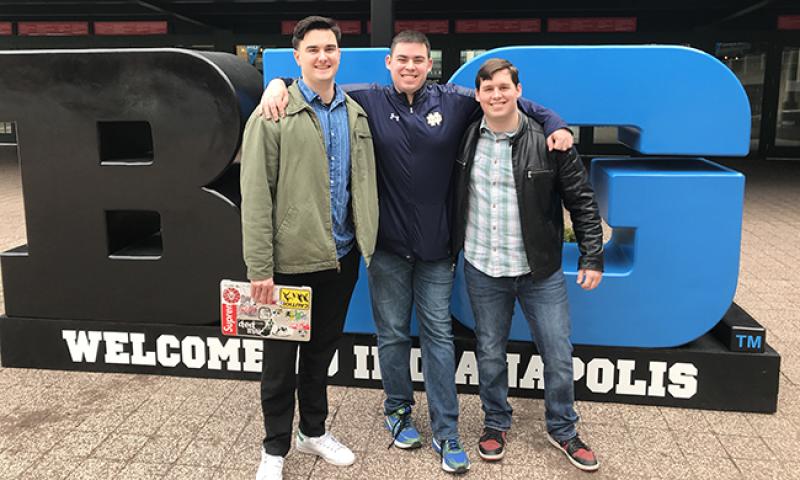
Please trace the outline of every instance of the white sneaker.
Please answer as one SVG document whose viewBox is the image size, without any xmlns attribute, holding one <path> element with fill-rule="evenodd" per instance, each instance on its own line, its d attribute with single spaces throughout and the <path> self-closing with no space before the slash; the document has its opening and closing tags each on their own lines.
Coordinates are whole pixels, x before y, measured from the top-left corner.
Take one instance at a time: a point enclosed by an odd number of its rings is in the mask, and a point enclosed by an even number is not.
<svg viewBox="0 0 800 480">
<path fill-rule="evenodd" d="M 332 433 L 326 432 L 322 437 L 308 437 L 298 431 L 296 439 L 296 450 L 302 453 L 317 455 L 327 462 L 334 465 L 341 466 L 347 466 L 355 463 L 355 456 L 353 452 L 333 437 Z"/>
<path fill-rule="evenodd" d="M 267 454 L 263 447 L 261 451 L 262 457 L 256 476 L 256 480 L 283 480 L 282 471 L 285 457 Z"/>
</svg>

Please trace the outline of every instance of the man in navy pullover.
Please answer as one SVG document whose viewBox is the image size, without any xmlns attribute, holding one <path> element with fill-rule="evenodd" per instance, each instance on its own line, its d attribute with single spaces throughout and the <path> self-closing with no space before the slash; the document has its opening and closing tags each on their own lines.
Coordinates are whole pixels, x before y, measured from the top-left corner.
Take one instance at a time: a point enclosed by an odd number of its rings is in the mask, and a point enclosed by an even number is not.
<svg viewBox="0 0 800 480">
<path fill-rule="evenodd" d="M 424 84 L 432 65 L 429 41 L 423 33 L 405 30 L 394 37 L 386 65 L 391 73 L 393 85 L 363 84 L 342 86 L 367 112 L 375 150 L 378 181 L 379 219 L 377 246 L 368 272 L 373 312 L 377 330 L 380 368 L 385 392 L 385 427 L 391 432 L 393 444 L 399 448 L 417 448 L 423 443 L 410 415 L 414 400 L 409 366 L 411 346 L 410 325 L 412 304 L 418 317 L 423 371 L 433 434 L 432 445 L 441 456 L 443 470 L 454 473 L 465 473 L 469 468 L 469 459 L 461 445 L 457 426 L 459 411 L 455 382 L 455 360 L 452 327 L 449 308 L 454 275 L 450 249 L 450 187 L 453 168 L 461 139 L 467 127 L 481 115 L 473 90 L 450 84 Z M 559 116 L 547 109 L 527 100 L 520 100 L 520 109 L 543 125 L 549 149 L 568 150 L 573 145 L 572 136 Z M 284 80 L 274 79 L 262 98 L 262 110 L 267 117 L 282 117 L 286 101 Z"/>
</svg>

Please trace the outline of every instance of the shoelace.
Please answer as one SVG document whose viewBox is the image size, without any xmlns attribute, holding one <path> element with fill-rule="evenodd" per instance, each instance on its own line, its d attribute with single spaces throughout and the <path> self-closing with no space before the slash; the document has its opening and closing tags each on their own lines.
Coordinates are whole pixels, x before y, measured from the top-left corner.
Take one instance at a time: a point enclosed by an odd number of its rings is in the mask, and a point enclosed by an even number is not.
<svg viewBox="0 0 800 480">
<path fill-rule="evenodd" d="M 456 439 L 447 439 L 442 446 L 442 454 L 444 454 L 445 450 L 451 451 L 460 450 L 461 450 L 461 446 L 458 440 Z"/>
<path fill-rule="evenodd" d="M 323 447 L 333 452 L 336 452 L 340 450 L 344 447 L 329 431 L 325 436 L 321 443 Z"/>
<path fill-rule="evenodd" d="M 399 417 L 399 419 L 393 426 L 391 432 L 392 436 L 392 440 L 386 449 L 391 449 L 401 432 L 410 425 L 411 420 L 410 416 L 411 412 L 409 408 L 402 408 L 393 413 Z"/>
<path fill-rule="evenodd" d="M 496 430 L 487 428 L 484 432 L 480 439 L 481 444 L 482 443 L 489 440 L 495 440 L 497 443 L 502 445 L 504 443 L 501 431 Z"/>
<path fill-rule="evenodd" d="M 588 446 L 576 435 L 576 436 L 564 442 L 565 443 L 567 452 L 571 454 L 581 449 L 590 450 Z"/>
</svg>

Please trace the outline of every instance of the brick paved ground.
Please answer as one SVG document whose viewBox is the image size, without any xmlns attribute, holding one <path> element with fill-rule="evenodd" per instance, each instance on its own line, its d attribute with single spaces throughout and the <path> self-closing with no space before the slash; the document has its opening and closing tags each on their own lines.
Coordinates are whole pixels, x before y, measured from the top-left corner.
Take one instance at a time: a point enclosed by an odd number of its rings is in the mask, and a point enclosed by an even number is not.
<svg viewBox="0 0 800 480">
<path fill-rule="evenodd" d="M 138 375 L 78 373 L 0 368 L 0 478 L 50 479 L 73 478 L 254 478 L 262 429 L 257 382 L 186 379 Z M 794 269 L 800 266 L 800 162 L 735 162 L 728 162 L 748 174 L 740 278 L 736 301 L 767 327 L 769 342 L 783 355 L 778 413 L 771 415 L 731 413 L 579 402 L 578 408 L 583 420 L 580 428 L 584 436 L 597 450 L 603 466 L 592 478 L 743 479 L 771 478 L 776 479 L 798 478 L 793 455 L 800 442 L 800 298 L 797 294 L 800 277 Z M 306 455 L 291 453 L 286 464 L 286 478 L 452 478 L 440 472 L 430 447 L 407 453 L 386 449 L 387 437 L 380 429 L 382 391 L 331 386 L 331 429 L 358 453 L 358 462 L 350 468 L 335 468 Z M 507 458 L 499 465 L 482 463 L 472 449 L 473 470 L 467 478 L 589 478 L 569 465 L 543 437 L 543 405 L 541 400 L 513 399 L 516 419 Z M 0 249 L 4 250 L 25 242 L 20 183 L 15 163 L 0 162 Z M 479 397 L 461 394 L 461 431 L 468 447 L 473 448 L 481 431 Z M 424 435 L 430 439 L 429 424 L 421 414 L 417 418 Z M 426 411 L 424 396 L 420 395 L 419 411 Z"/>
</svg>

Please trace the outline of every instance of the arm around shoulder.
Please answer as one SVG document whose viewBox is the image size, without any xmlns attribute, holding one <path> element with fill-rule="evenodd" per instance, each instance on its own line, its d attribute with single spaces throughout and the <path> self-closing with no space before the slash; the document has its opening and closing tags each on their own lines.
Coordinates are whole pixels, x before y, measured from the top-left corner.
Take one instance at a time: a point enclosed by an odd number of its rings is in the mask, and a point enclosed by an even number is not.
<svg viewBox="0 0 800 480">
<path fill-rule="evenodd" d="M 556 112 L 526 98 L 522 97 L 518 100 L 519 107 L 524 113 L 542 125 L 546 136 L 549 136 L 558 130 L 563 129 L 567 129 L 567 124 Z"/>
</svg>

